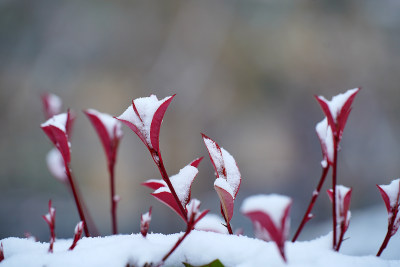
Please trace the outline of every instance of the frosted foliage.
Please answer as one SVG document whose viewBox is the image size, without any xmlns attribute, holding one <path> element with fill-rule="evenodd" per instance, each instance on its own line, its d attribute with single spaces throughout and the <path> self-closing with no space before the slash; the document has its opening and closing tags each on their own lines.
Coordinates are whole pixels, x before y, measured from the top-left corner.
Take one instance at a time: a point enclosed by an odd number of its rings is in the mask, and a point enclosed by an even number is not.
<svg viewBox="0 0 400 267">
<path fill-rule="evenodd" d="M 155 113 L 160 106 L 172 96 L 170 96 L 165 98 L 159 101 L 155 95 L 152 95 L 149 97 L 138 98 L 133 101 L 139 114 L 141 118 L 139 118 L 134 110 L 132 105 L 129 106 L 125 112 L 118 117 L 119 119 L 127 121 L 135 125 L 141 133 L 145 139 L 148 145 L 151 146 L 150 133 L 150 129 L 153 118 Z"/>
<path fill-rule="evenodd" d="M 147 213 L 143 214 L 141 218 L 143 223 L 147 223 L 151 221 L 151 216 L 149 212 L 145 212 Z"/>
<path fill-rule="evenodd" d="M 344 198 L 345 196 L 351 189 L 342 185 L 337 185 L 336 188 L 336 204 L 337 202 L 336 208 L 337 220 L 337 224 L 340 225 L 345 219 L 345 215 L 343 214 L 344 210 Z M 346 223 L 346 225 L 350 218 L 350 211 L 348 211 L 346 215 L 347 216 Z"/>
<path fill-rule="evenodd" d="M 327 118 L 325 117 L 321 122 L 317 123 L 315 130 L 316 130 L 319 139 L 323 148 L 325 156 L 329 158 L 326 159 L 330 161 L 328 162 L 333 162 L 334 152 L 333 135 L 332 130 L 330 126 L 328 126 Z M 325 167 L 326 163 L 322 162 L 323 167 Z"/>
<path fill-rule="evenodd" d="M 256 238 L 266 241 L 272 241 L 272 240 L 267 230 L 263 227 L 262 226 L 258 221 L 254 221 L 253 224 L 254 230 L 254 234 Z"/>
<path fill-rule="evenodd" d="M 62 102 L 61 98 L 54 94 L 48 94 L 48 99 L 47 97 L 48 103 L 47 101 L 48 105 L 49 113 L 52 114 L 56 114 L 60 113 L 62 106 Z"/>
<path fill-rule="evenodd" d="M 212 140 L 208 138 L 203 138 L 211 158 L 215 166 L 218 176 L 224 176 L 220 178 L 226 178 L 223 174 L 224 160 L 221 152 L 216 143 Z"/>
<path fill-rule="evenodd" d="M 291 205 L 292 199 L 286 196 L 275 194 L 268 195 L 259 195 L 251 196 L 245 199 L 241 207 L 241 212 L 245 214 L 251 212 L 257 212 L 257 211 L 266 213 L 271 219 L 275 225 L 279 227 L 285 211 L 288 206 Z"/>
<path fill-rule="evenodd" d="M 196 224 L 195 229 L 205 231 L 207 231 L 219 233 L 228 234 L 227 228 L 222 224 L 226 224 L 225 223 L 221 217 L 217 215 L 213 214 L 208 214 L 204 217 Z"/>
<path fill-rule="evenodd" d="M 332 97 L 331 101 L 326 100 L 323 96 L 320 96 L 321 99 L 325 101 L 328 105 L 330 111 L 335 122 L 336 122 L 337 117 L 339 114 L 342 108 L 348 99 L 355 93 L 360 89 L 358 88 L 353 88 L 355 89 L 350 89 L 348 90 L 344 93 L 339 94 L 333 97 Z"/>
<path fill-rule="evenodd" d="M 110 115 L 106 113 L 102 113 L 96 110 L 92 109 L 88 109 L 87 112 L 97 117 L 102 123 L 106 129 L 110 139 L 116 138 L 120 138 L 122 135 L 121 123 L 116 119 Z M 116 135 L 114 137 L 114 129 L 116 129 L 115 131 Z"/>
<path fill-rule="evenodd" d="M 222 178 L 217 178 L 214 183 L 214 187 L 218 187 L 223 189 L 229 193 L 232 197 L 234 199 L 235 199 L 235 195 L 231 187 L 227 181 L 228 180 L 226 180 Z"/>
<path fill-rule="evenodd" d="M 398 203 L 399 202 L 400 178 L 399 178 L 395 180 L 394 180 L 388 185 L 380 185 L 381 189 L 385 191 L 385 192 L 389 198 L 391 207 L 395 207 Z"/>
<path fill-rule="evenodd" d="M 186 209 L 188 213 L 187 216 L 188 220 L 190 220 L 193 215 L 195 217 L 192 219 L 196 220 L 200 214 L 199 215 L 199 210 L 201 202 L 200 201 L 196 199 L 192 199 L 189 203 L 189 204 L 186 205 Z"/>
<path fill-rule="evenodd" d="M 58 128 L 64 132 L 66 132 L 66 125 L 68 116 L 67 113 L 64 113 L 56 115 L 49 119 L 45 122 L 41 124 L 41 127 L 53 126 Z"/>
<path fill-rule="evenodd" d="M 225 149 L 221 148 L 223 158 L 227 175 L 227 181 L 230 186 L 231 187 L 234 194 L 235 195 L 236 195 L 240 185 L 241 181 L 241 175 L 237 166 L 236 162 L 232 156 Z"/>
<path fill-rule="evenodd" d="M 189 195 L 190 191 L 190 187 L 194 179 L 198 172 L 198 169 L 192 166 L 188 165 L 179 171 L 179 173 L 175 175 L 170 177 L 170 180 L 175 190 L 177 195 L 183 206 L 185 206 L 188 200 Z M 156 194 L 162 192 L 167 192 L 171 193 L 171 192 L 164 181 L 162 181 L 165 186 L 158 189 L 153 193 Z"/>
<path fill-rule="evenodd" d="M 46 157 L 46 162 L 49 170 L 52 175 L 57 179 L 63 182 L 64 182 L 68 179 L 67 178 L 64 161 L 62 156 L 58 149 L 54 148 L 50 150 Z"/>
</svg>

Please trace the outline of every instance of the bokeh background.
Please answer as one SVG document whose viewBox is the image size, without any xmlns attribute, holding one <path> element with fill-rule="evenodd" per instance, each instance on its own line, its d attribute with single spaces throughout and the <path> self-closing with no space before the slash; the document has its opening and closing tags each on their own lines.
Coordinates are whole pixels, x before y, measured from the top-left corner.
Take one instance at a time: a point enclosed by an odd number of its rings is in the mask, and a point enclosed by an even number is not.
<svg viewBox="0 0 400 267">
<path fill-rule="evenodd" d="M 294 199 L 292 214 L 293 229 L 297 226 L 320 175 L 321 151 L 314 127 L 324 116 L 312 95 L 332 96 L 358 86 L 363 88 L 356 99 L 344 135 L 339 156 L 339 183 L 353 188 L 352 210 L 357 210 L 376 205 L 385 210 L 375 184 L 386 184 L 400 175 L 399 125 L 400 100 L 400 1 L 357 1 L 255 1 L 199 1 L 193 0 L 177 1 L 12 1 L 2 0 L 0 4 L 0 239 L 9 236 L 23 237 L 25 232 L 30 232 L 44 242 L 48 239 L 48 228 L 41 216 L 47 212 L 47 202 L 51 198 L 57 211 L 56 230 L 58 237 L 71 237 L 78 218 L 73 201 L 66 188 L 51 176 L 46 168 L 45 157 L 52 146 L 38 125 L 44 121 L 40 97 L 43 92 L 54 92 L 64 100 L 64 110 L 71 108 L 78 113 L 72 141 L 72 167 L 85 200 L 102 234 L 107 236 L 111 232 L 108 179 L 106 161 L 99 139 L 87 118 L 81 113 L 81 109 L 92 108 L 118 116 L 127 108 L 133 98 L 155 94 L 160 97 L 177 94 L 166 114 L 161 132 L 161 150 L 169 173 L 173 174 L 196 157 L 208 155 L 199 133 L 204 132 L 229 151 L 236 159 L 242 174 L 242 185 L 237 199 L 233 227 L 245 227 L 245 233 L 251 235 L 250 222 L 239 213 L 240 204 L 246 196 L 261 193 L 277 193 L 289 195 Z M 124 126 L 124 135 L 119 152 L 116 172 L 118 193 L 122 198 L 118 211 L 120 233 L 138 232 L 140 215 L 153 206 L 152 232 L 172 233 L 184 229 L 182 222 L 173 212 L 156 201 L 140 183 L 147 179 L 160 177 L 148 151 L 133 132 Z M 200 172 L 194 183 L 192 196 L 202 200 L 202 207 L 219 214 L 218 198 L 213 188 L 214 172 L 207 156 L 199 167 Z M 316 217 L 310 224 L 327 219 L 331 213 L 328 198 L 322 194 L 315 208 Z"/>
</svg>

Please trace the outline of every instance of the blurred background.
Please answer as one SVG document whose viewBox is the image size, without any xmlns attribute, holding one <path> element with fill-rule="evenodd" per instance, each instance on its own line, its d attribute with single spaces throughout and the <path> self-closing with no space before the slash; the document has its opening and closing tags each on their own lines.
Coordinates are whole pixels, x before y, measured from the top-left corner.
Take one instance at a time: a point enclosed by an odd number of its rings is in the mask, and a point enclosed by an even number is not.
<svg viewBox="0 0 400 267">
<path fill-rule="evenodd" d="M 10 236 L 23 237 L 27 231 L 42 241 L 48 241 L 48 228 L 41 216 L 47 212 L 47 201 L 52 199 L 57 212 L 56 231 L 58 238 L 71 238 L 78 216 L 73 200 L 66 188 L 49 174 L 45 161 L 46 154 L 53 147 L 38 125 L 44 121 L 40 96 L 43 92 L 51 92 L 61 96 L 65 110 L 70 107 L 78 114 L 72 138 L 72 168 L 81 191 L 102 235 L 111 234 L 109 203 L 109 183 L 105 156 L 97 134 L 81 110 L 91 107 L 118 117 L 134 98 L 155 94 L 160 98 L 177 93 L 166 114 L 161 131 L 160 146 L 168 172 L 172 175 L 196 157 L 205 156 L 193 186 L 192 197 L 202 200 L 202 207 L 219 214 L 219 200 L 213 188 L 214 172 L 200 133 L 209 135 L 235 157 L 242 174 L 242 184 L 236 201 L 235 214 L 232 221 L 234 228 L 244 227 L 245 234 L 252 235 L 250 222 L 240 214 L 239 209 L 243 199 L 249 195 L 263 193 L 278 193 L 291 196 L 294 200 L 292 211 L 292 232 L 296 228 L 320 176 L 321 150 L 313 127 L 324 117 L 313 95 L 332 96 L 358 86 L 363 88 L 356 98 L 341 144 L 338 167 L 338 183 L 353 188 L 352 211 L 376 205 L 382 210 L 383 226 L 386 222 L 385 208 L 375 184 L 386 184 L 400 175 L 399 151 L 400 79 L 400 1 L 261 1 L 177 1 L 10 1 L 2 0 L 0 7 L 0 239 Z M 139 185 L 146 179 L 161 178 L 147 150 L 134 133 L 124 126 L 124 137 L 120 147 L 116 169 L 117 192 L 122 198 L 118 210 L 120 233 L 135 233 L 139 231 L 140 215 L 153 205 L 153 219 L 149 231 L 168 233 L 184 230 L 184 224 L 175 214 L 150 195 L 151 190 Z M 306 227 L 327 219 L 331 215 L 329 199 L 323 193 L 314 209 L 316 216 Z M 324 190 L 330 185 L 329 179 Z"/>
</svg>

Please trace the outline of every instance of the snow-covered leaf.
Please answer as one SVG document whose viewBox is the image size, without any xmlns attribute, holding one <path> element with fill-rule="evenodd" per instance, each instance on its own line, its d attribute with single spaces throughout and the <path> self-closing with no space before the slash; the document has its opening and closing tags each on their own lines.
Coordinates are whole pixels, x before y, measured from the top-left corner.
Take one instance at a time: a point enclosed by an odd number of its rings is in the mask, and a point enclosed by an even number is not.
<svg viewBox="0 0 400 267">
<path fill-rule="evenodd" d="M 50 93 L 43 93 L 41 97 L 42 99 L 43 109 L 45 116 L 46 119 L 48 119 L 60 113 L 61 113 L 62 107 L 62 101 L 60 97 L 54 94 Z"/>
</svg>

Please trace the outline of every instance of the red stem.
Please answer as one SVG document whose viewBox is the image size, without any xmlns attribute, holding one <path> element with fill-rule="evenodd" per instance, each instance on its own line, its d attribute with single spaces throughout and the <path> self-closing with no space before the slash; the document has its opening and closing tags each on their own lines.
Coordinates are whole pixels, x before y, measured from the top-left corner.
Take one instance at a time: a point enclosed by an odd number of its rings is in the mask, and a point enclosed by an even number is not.
<svg viewBox="0 0 400 267">
<path fill-rule="evenodd" d="M 186 224 L 188 224 L 187 213 L 180 200 L 179 199 L 167 173 L 161 157 L 160 153 L 153 151 L 151 151 L 152 157 L 154 161 L 159 169 L 160 172 L 163 179 L 167 184 L 167 185 L 171 192 L 175 200 L 179 207 L 181 212 L 185 219 Z"/>
<path fill-rule="evenodd" d="M 311 216 L 311 212 L 320 192 L 323 185 L 329 169 L 329 164 L 328 166 L 323 168 L 321 176 L 317 187 L 313 193 L 310 202 L 301 222 L 292 240 L 292 243 L 296 241 L 303 228 L 308 221 L 312 218 Z"/>
<path fill-rule="evenodd" d="M 392 233 L 394 225 L 395 220 L 397 216 L 398 210 L 399 209 L 395 209 L 392 214 L 392 216 L 388 225 L 388 230 L 384 240 L 376 256 L 379 257 L 383 251 L 386 247 L 392 235 L 391 233 Z"/>
<path fill-rule="evenodd" d="M 116 214 L 117 210 L 117 206 L 118 202 L 115 198 L 115 175 L 114 177 L 115 172 L 114 170 L 115 162 L 110 162 L 109 165 L 110 184 L 111 202 L 111 207 L 112 227 L 112 231 L 114 235 L 118 234 L 117 223 L 117 216 Z"/>
<path fill-rule="evenodd" d="M 178 240 L 172 248 L 163 258 L 160 265 L 158 266 L 161 266 L 167 259 L 177 248 L 188 235 L 189 235 L 193 228 L 193 226 L 190 222 L 189 224 L 188 222 L 186 231 L 184 235 L 178 239 Z"/>
<path fill-rule="evenodd" d="M 335 135 L 334 140 L 334 157 L 333 164 L 332 169 L 333 167 L 332 174 L 332 189 L 333 193 L 332 206 L 332 210 L 333 230 L 333 246 L 334 250 L 336 248 L 337 240 L 336 234 L 337 230 L 337 225 L 336 227 L 337 222 L 336 205 L 337 207 L 336 198 L 336 194 L 337 174 L 337 161 L 338 139 Z"/>
<path fill-rule="evenodd" d="M 78 194 L 76 189 L 69 165 L 70 164 L 65 163 L 66 168 L 66 172 L 70 186 L 70 187 L 72 191 L 76 206 L 77 207 L 80 218 L 80 220 L 84 222 L 84 229 L 85 235 L 86 237 L 90 237 L 90 235 L 87 227 L 87 223 Z"/>
</svg>

